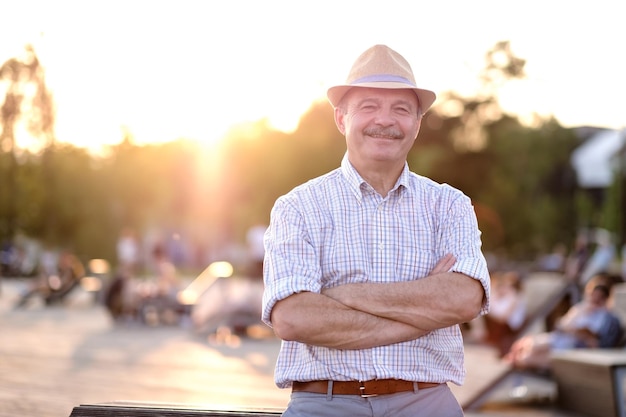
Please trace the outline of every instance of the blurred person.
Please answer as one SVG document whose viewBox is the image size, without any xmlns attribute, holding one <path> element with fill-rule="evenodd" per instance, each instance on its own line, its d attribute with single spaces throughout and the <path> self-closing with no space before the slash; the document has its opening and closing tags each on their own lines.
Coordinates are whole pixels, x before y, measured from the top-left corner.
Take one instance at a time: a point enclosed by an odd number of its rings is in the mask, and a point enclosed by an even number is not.
<svg viewBox="0 0 626 417">
<path fill-rule="evenodd" d="M 178 294 L 181 289 L 181 285 L 175 265 L 170 260 L 164 245 L 158 243 L 153 250 L 153 263 L 155 270 L 154 280 L 146 283 L 140 290 L 140 309 L 141 318 L 149 324 L 153 325 L 162 324 L 175 324 L 178 320 L 180 305 L 178 301 Z"/>
<path fill-rule="evenodd" d="M 17 308 L 24 307 L 32 297 L 37 296 L 42 297 L 47 306 L 63 300 L 66 295 L 78 285 L 80 281 L 85 275 L 85 269 L 81 261 L 69 250 L 63 250 L 59 255 L 54 269 L 51 269 L 49 265 L 42 272 L 36 280 L 32 282 L 21 296 L 15 307 Z"/>
<path fill-rule="evenodd" d="M 595 248 L 584 267 L 580 272 L 579 280 L 578 282 L 582 289 L 592 277 L 601 272 L 609 269 L 617 254 L 617 250 L 613 241 L 614 237 L 610 231 L 603 229 L 596 229 L 593 234 L 594 238 Z"/>
<path fill-rule="evenodd" d="M 55 248 L 48 244 L 44 244 L 39 258 L 38 271 L 39 274 L 43 274 L 45 276 L 49 276 L 55 274 L 57 269 L 59 257 L 59 253 Z"/>
<path fill-rule="evenodd" d="M 5 276 L 9 276 L 13 275 L 13 262 L 15 250 L 15 246 L 13 244 L 9 239 L 5 239 L 2 243 L 0 250 L 0 277 Z"/>
<path fill-rule="evenodd" d="M 540 271 L 553 272 L 564 272 L 566 264 L 567 252 L 566 246 L 562 243 L 556 244 L 551 252 L 543 256 L 539 259 L 538 266 Z"/>
<path fill-rule="evenodd" d="M 137 269 L 140 261 L 140 245 L 137 239 L 134 231 L 130 228 L 124 228 L 121 232 L 116 245 L 117 258 L 119 267 L 127 274 L 133 275 L 137 273 Z"/>
<path fill-rule="evenodd" d="M 594 283 L 604 285 L 608 287 L 611 293 L 611 294 L 607 302 L 607 307 L 613 311 L 616 307 L 615 304 L 615 293 L 613 289 L 615 285 L 624 283 L 624 280 L 621 275 L 622 274 L 605 271 L 601 271 L 595 275 L 592 279 Z"/>
<path fill-rule="evenodd" d="M 584 284 L 581 284 L 581 276 L 583 271 L 587 266 L 590 257 L 592 246 L 592 232 L 587 229 L 580 229 L 577 233 L 570 252 L 566 255 L 564 263 L 563 274 L 567 282 L 571 283 L 568 295 L 562 298 L 554 309 L 549 313 L 545 319 L 545 328 L 549 331 L 554 329 L 556 321 L 568 311 L 574 304 L 582 299 L 583 290 Z"/>
<path fill-rule="evenodd" d="M 565 265 L 565 275 L 568 280 L 578 283 L 581 272 L 585 266 L 589 258 L 590 250 L 590 244 L 587 231 L 579 231 L 574 242 L 572 250 L 566 258 Z"/>
<path fill-rule="evenodd" d="M 175 298 L 180 286 L 177 271 L 175 265 L 170 260 L 163 245 L 157 245 L 154 249 L 153 253 L 156 271 L 156 291 L 157 295 L 166 297 L 167 298 Z"/>
<path fill-rule="evenodd" d="M 248 229 L 246 236 L 250 268 L 249 277 L 262 279 L 263 275 L 263 262 L 265 253 L 264 244 L 264 236 L 267 226 L 263 224 L 257 224 Z"/>
<path fill-rule="evenodd" d="M 561 317 L 553 331 L 528 335 L 516 341 L 503 359 L 518 368 L 526 369 L 528 368 L 543 371 L 549 370 L 551 352 L 558 350 L 581 348 L 606 348 L 615 347 L 621 337 L 621 323 L 617 316 L 609 309 L 608 303 L 611 289 L 604 274 L 593 276 L 584 289 L 584 299 L 572 306 L 565 315 Z"/>
<path fill-rule="evenodd" d="M 487 312 L 490 282 L 476 218 L 470 199 L 458 190 L 410 172 L 406 158 L 417 137 L 422 118 L 435 99 L 434 92 L 416 87 L 411 65 L 394 50 L 378 44 L 357 57 L 346 83 L 327 90 L 339 131 L 345 136 L 347 151 L 339 168 L 293 189 L 275 202 L 265 240 L 263 319 L 283 341 L 276 364 L 275 381 L 279 388 L 291 388 L 291 400 L 284 416 L 354 416 L 359 415 L 430 416 L 463 416 L 463 412 L 447 383 L 462 384 L 465 376 L 463 341 L 459 325 Z"/>
<path fill-rule="evenodd" d="M 133 300 L 134 294 L 132 294 L 133 287 L 131 282 L 133 275 L 123 266 L 117 267 L 117 269 L 111 281 L 108 285 L 104 293 L 104 304 L 112 318 L 117 321 L 124 319 L 131 319 L 136 318 L 137 313 L 136 308 L 136 302 Z"/>
<path fill-rule="evenodd" d="M 522 276 L 516 271 L 506 271 L 497 273 L 492 275 L 492 280 L 490 306 L 490 312 L 483 317 L 487 334 L 486 335 L 486 341 L 498 349 L 500 356 L 504 356 L 509 350 L 511 346 L 517 337 L 517 333 L 525 321 L 527 312 L 527 306 L 522 289 Z"/>
</svg>

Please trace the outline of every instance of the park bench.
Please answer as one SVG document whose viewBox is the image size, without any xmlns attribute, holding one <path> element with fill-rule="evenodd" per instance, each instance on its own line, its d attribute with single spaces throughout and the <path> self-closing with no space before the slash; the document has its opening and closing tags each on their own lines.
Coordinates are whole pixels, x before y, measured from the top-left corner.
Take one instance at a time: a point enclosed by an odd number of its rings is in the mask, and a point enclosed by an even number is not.
<svg viewBox="0 0 626 417">
<path fill-rule="evenodd" d="M 470 386 L 471 390 L 467 389 L 459 400 L 464 410 L 479 410 L 490 397 L 504 386 L 511 385 L 514 380 L 524 376 L 527 372 L 522 372 L 505 363 L 499 358 L 494 349 L 491 356 L 481 351 L 489 350 L 484 346 L 466 346 L 466 366 L 470 367 L 473 361 L 480 361 L 481 370 L 480 375 L 469 375 L 465 384 Z M 571 296 L 575 290 L 575 286 L 561 274 L 548 272 L 531 273 L 525 280 L 523 290 L 527 306 L 527 318 L 515 336 L 520 337 L 535 330 L 537 326 L 543 327 L 548 316 L 564 299 Z"/>
<path fill-rule="evenodd" d="M 616 349 L 579 349 L 553 354 L 551 361 L 550 373 L 544 377 L 555 383 L 557 405 L 560 409 L 597 417 L 626 417 L 626 350 L 623 346 Z M 561 277 L 540 274 L 532 276 L 533 280 L 538 279 L 540 284 L 526 294 L 527 300 L 531 301 L 528 318 L 524 325 L 520 336 L 542 322 L 563 298 L 574 294 L 572 286 Z M 461 402 L 465 410 L 478 410 L 496 390 L 504 386 L 510 386 L 512 381 L 524 376 L 525 372 L 507 366 L 492 364 L 494 371 L 483 377 L 490 380 L 478 385 L 476 391 Z M 626 284 L 616 284 L 613 288 L 615 310 L 622 322 L 626 324 Z M 553 285 L 545 286 L 554 278 Z M 550 289 L 544 292 L 543 288 Z"/>
<path fill-rule="evenodd" d="M 111 402 L 99 404 L 87 404 L 78 406 L 73 409 L 69 417 L 276 417 L 281 415 L 282 410 L 272 409 L 253 409 L 227 410 L 212 410 L 206 406 L 182 404 L 166 404 L 134 402 Z"/>
<path fill-rule="evenodd" d="M 626 417 L 626 350 L 623 345 L 615 349 L 577 349 L 553 354 L 551 361 L 553 375 L 558 387 L 558 398 L 560 406 L 566 409 L 575 409 L 596 417 Z M 626 323 L 626 283 L 613 285 L 614 309 L 623 323 Z"/>
<path fill-rule="evenodd" d="M 551 360 L 552 376 L 557 383 L 558 395 L 558 403 L 560 407 L 595 417 L 626 417 L 626 350 L 620 349 L 577 349 L 554 353 Z"/>
</svg>

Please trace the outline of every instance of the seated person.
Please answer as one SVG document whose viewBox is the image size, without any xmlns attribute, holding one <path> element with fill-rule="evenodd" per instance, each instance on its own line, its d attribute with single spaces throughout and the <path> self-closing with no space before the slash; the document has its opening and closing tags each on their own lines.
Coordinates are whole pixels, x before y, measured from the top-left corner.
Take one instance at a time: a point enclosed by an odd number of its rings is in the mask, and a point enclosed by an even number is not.
<svg viewBox="0 0 626 417">
<path fill-rule="evenodd" d="M 38 296 L 42 297 L 46 305 L 61 301 L 79 284 L 80 280 L 85 274 L 85 270 L 81 261 L 71 251 L 65 250 L 59 254 L 56 263 L 43 270 L 35 281 L 32 282 L 22 295 L 15 306 L 15 308 L 20 308 L 26 306 L 31 298 Z"/>
<path fill-rule="evenodd" d="M 565 315 L 560 318 L 555 329 L 551 332 L 528 335 L 515 342 L 504 358 L 508 362 L 519 368 L 528 368 L 548 371 L 551 351 L 558 350 L 580 348 L 601 348 L 614 347 L 616 342 L 615 333 L 615 326 L 621 330 L 621 325 L 616 315 L 609 309 L 607 304 L 610 294 L 609 286 L 597 280 L 591 280 L 585 288 L 585 292 L 583 300 L 571 307 Z"/>
<path fill-rule="evenodd" d="M 492 274 L 492 290 L 491 294 L 490 311 L 487 315 L 483 316 L 486 332 L 486 342 L 498 348 L 500 356 L 506 354 L 517 337 L 517 333 L 525 321 L 527 308 L 522 289 L 522 279 L 520 274 L 516 271 L 506 271 Z"/>
</svg>

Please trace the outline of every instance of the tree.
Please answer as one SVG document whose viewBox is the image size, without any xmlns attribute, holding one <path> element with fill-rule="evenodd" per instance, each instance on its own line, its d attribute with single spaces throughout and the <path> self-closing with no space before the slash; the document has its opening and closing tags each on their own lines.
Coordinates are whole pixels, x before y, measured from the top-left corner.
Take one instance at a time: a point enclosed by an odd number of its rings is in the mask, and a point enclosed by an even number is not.
<svg viewBox="0 0 626 417">
<path fill-rule="evenodd" d="M 54 129 L 55 111 L 52 96 L 46 85 L 44 71 L 32 46 L 27 46 L 23 57 L 9 59 L 0 68 L 0 81 L 4 87 L 5 96 L 0 115 L 0 121 L 2 129 L 0 136 L 0 162 L 3 162 L 3 185 L 4 192 L 0 192 L 1 201 L 5 202 L 1 209 L 3 214 L 0 226 L 0 235 L 5 238 L 12 239 L 19 227 L 18 204 L 22 196 L 16 184 L 18 176 L 18 150 L 16 144 L 16 132 L 20 126 L 24 126 L 31 135 L 42 140 L 42 148 L 47 149 L 54 143 Z M 46 188 L 51 196 L 55 188 L 52 184 L 54 176 L 52 172 L 45 167 L 49 165 L 51 156 L 44 154 L 44 170 L 43 181 L 49 181 L 51 186 Z"/>
<path fill-rule="evenodd" d="M 463 97 L 453 91 L 441 94 L 441 101 L 434 111 L 426 115 L 418 141 L 409 158 L 409 162 L 420 172 L 440 182 L 448 183 L 462 190 L 472 199 L 482 231 L 484 248 L 489 251 L 503 251 L 511 256 L 525 258 L 550 248 L 558 242 L 571 242 L 576 229 L 573 174 L 568 159 L 578 140 L 572 131 L 563 128 L 553 120 L 543 120 L 534 127 L 523 126 L 516 117 L 504 113 L 497 99 L 499 90 L 505 83 L 524 77 L 525 60 L 515 56 L 508 42 L 499 42 L 485 55 L 485 67 L 480 78 L 482 83 L 477 96 Z"/>
</svg>

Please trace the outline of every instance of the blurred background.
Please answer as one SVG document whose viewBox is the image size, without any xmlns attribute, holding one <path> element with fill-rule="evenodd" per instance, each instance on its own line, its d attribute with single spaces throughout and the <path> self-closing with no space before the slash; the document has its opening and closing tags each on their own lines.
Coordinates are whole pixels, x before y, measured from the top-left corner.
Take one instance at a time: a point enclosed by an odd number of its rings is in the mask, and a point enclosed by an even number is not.
<svg viewBox="0 0 626 417">
<path fill-rule="evenodd" d="M 4 273 L 32 274 L 44 249 L 69 249 L 84 262 L 94 258 L 107 260 L 113 269 L 120 264 L 118 244 L 124 235 L 136 239 L 138 272 L 148 269 L 154 245 L 162 245 L 176 267 L 196 275 L 213 261 L 230 261 L 236 268 L 249 263 L 248 230 L 267 224 L 273 201 L 297 184 L 337 167 L 346 148 L 334 125 L 332 111 L 324 96 L 327 87 L 343 80 L 356 56 L 374 43 L 385 43 L 403 53 L 413 66 L 419 83 L 438 92 L 437 104 L 427 116 L 408 162 L 414 171 L 460 188 L 472 198 L 483 234 L 484 249 L 492 261 L 532 262 L 554 250 L 570 252 L 580 231 L 601 228 L 610 232 L 613 244 L 619 248 L 625 243 L 625 139 L 623 106 L 625 62 L 620 58 L 621 26 L 613 3 L 600 1 L 591 8 L 568 2 L 525 2 L 504 7 L 495 1 L 463 2 L 447 1 L 424 5 L 392 0 L 382 8 L 374 2 L 295 4 L 284 1 L 237 1 L 216 5 L 198 1 L 166 2 L 24 2 L 4 3 L 0 50 L 0 235 Z"/>
<path fill-rule="evenodd" d="M 6 358 L 0 412 L 24 414 L 21 398 L 31 398 L 34 385 L 39 386 L 40 407 L 26 415 L 67 415 L 74 404 L 111 399 L 251 403 L 283 405 L 288 395 L 272 386 L 272 368 L 279 343 L 260 322 L 262 239 L 275 199 L 299 184 L 338 167 L 346 148 L 335 126 L 332 109 L 324 96 L 328 87 L 343 82 L 357 55 L 374 44 L 386 43 L 411 62 L 418 84 L 439 94 L 433 109 L 427 113 L 408 162 L 413 171 L 459 188 L 473 200 L 492 277 L 518 273 L 529 302 L 523 332 L 539 324 L 548 329 L 581 295 L 582 286 L 601 270 L 626 279 L 626 96 L 623 15 L 616 2 L 449 0 L 431 2 L 353 0 L 345 1 L 129 1 L 27 0 L 0 3 L 0 312 L 0 319 L 11 335 L 0 347 Z M 478 380 L 498 380 L 502 367 L 499 356 L 477 350 L 472 341 L 484 344 L 484 327 L 474 322 L 464 327 L 470 378 L 461 398 L 470 398 Z M 239 391 L 220 380 L 254 373 L 215 356 L 218 349 L 262 369 L 262 379 Z M 61 412 L 44 412 L 57 390 L 64 393 Z M 126 386 L 127 360 L 139 366 Z M 183 377 L 162 378 L 178 367 Z M 626 320 L 625 286 L 620 307 Z M 188 369 L 197 369 L 199 374 L 189 380 Z M 483 366 L 492 357 L 493 373 Z M 155 378 L 164 386 L 155 394 Z M 153 359 L 160 377 L 153 376 Z"/>
</svg>

